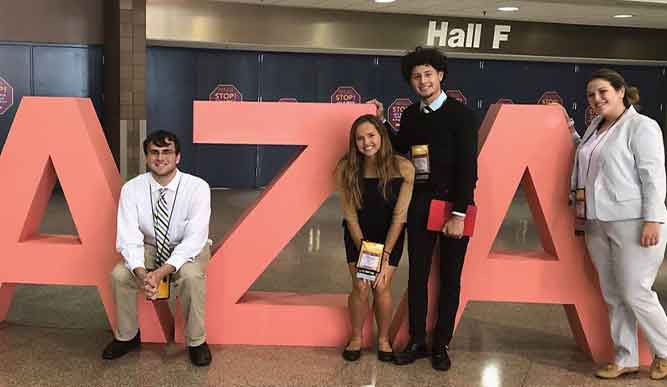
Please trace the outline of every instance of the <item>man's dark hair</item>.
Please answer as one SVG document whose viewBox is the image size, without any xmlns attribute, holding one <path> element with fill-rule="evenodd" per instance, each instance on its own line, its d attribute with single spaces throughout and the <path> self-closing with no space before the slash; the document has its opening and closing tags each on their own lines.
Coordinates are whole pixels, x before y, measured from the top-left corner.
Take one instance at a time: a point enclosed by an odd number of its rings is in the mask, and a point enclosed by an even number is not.
<svg viewBox="0 0 667 387">
<path fill-rule="evenodd" d="M 401 68 L 403 76 L 406 82 L 410 83 L 411 74 L 414 67 L 421 65 L 430 65 L 438 71 L 442 71 L 444 74 L 443 81 L 447 76 L 447 59 L 446 55 L 436 48 L 423 48 L 419 46 L 412 51 L 407 53 L 401 60 Z"/>
<path fill-rule="evenodd" d="M 160 147 L 167 147 L 171 143 L 175 144 L 174 145 L 176 155 L 180 154 L 180 144 L 178 139 L 176 135 L 170 132 L 163 130 L 158 130 L 148 135 L 146 139 L 144 140 L 143 145 L 144 154 L 148 156 L 148 149 L 150 144 Z"/>
</svg>

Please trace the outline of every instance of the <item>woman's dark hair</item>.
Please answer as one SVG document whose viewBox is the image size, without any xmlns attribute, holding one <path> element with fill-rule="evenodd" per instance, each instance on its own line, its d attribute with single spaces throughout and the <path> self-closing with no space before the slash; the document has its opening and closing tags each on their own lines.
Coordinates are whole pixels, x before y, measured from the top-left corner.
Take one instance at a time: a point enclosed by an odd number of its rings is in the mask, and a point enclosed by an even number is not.
<svg viewBox="0 0 667 387">
<path fill-rule="evenodd" d="M 600 79 L 608 81 L 615 90 L 618 91 L 624 88 L 625 90 L 623 101 L 626 108 L 638 104 L 640 100 L 639 89 L 636 87 L 628 86 L 624 78 L 618 72 L 608 68 L 602 68 L 595 71 L 591 76 L 588 82 L 590 82 L 596 79 Z"/>
<path fill-rule="evenodd" d="M 436 48 L 423 48 L 419 46 L 412 51 L 403 56 L 401 60 L 401 68 L 402 74 L 406 82 L 410 83 L 411 74 L 414 67 L 421 65 L 430 65 L 438 71 L 442 71 L 444 74 L 443 81 L 447 75 L 447 59 L 446 55 Z"/>
<path fill-rule="evenodd" d="M 180 154 L 180 144 L 178 139 L 176 135 L 170 132 L 163 130 L 158 130 L 148 135 L 146 139 L 143 142 L 143 146 L 144 154 L 148 156 L 148 149 L 150 144 L 160 147 L 167 147 L 171 143 L 175 144 L 174 145 L 176 155 Z"/>
</svg>

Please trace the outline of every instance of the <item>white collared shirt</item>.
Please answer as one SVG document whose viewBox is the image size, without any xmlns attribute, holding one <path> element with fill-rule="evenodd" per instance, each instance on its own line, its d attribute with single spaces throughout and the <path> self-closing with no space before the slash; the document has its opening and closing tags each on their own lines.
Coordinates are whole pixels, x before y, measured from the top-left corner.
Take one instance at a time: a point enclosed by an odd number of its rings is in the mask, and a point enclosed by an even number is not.
<svg viewBox="0 0 667 387">
<path fill-rule="evenodd" d="M 600 154 L 608 137 L 609 132 L 614 128 L 612 127 L 600 134 L 596 131 L 593 132 L 586 142 L 581 145 L 577 155 L 578 159 L 577 163 L 578 167 L 578 188 L 584 188 L 585 192 L 586 218 L 590 220 L 598 219 L 595 210 L 595 204 L 596 200 L 595 193 L 595 181 L 599 173 L 601 166 L 601 161 Z"/>
<path fill-rule="evenodd" d="M 169 239 L 173 250 L 166 263 L 172 265 L 178 271 L 182 265 L 193 260 L 210 240 L 208 238 L 211 209 L 210 200 L 210 187 L 203 179 L 178 171 L 167 187 L 166 200 L 171 216 L 168 233 Z M 146 173 L 129 180 L 122 188 L 118 208 L 116 249 L 123 257 L 127 268 L 131 271 L 139 267 L 144 268 L 144 244 L 156 245 L 152 213 L 159 198 L 159 189 L 164 187 L 157 183 L 150 173 Z"/>
<path fill-rule="evenodd" d="M 420 111 L 422 111 L 423 112 L 425 107 L 427 106 L 433 111 L 435 111 L 441 108 L 441 107 L 445 102 L 447 98 L 447 96 L 445 92 L 441 90 L 441 93 L 431 104 L 427 105 L 426 104 L 423 100 L 420 102 Z"/>
</svg>

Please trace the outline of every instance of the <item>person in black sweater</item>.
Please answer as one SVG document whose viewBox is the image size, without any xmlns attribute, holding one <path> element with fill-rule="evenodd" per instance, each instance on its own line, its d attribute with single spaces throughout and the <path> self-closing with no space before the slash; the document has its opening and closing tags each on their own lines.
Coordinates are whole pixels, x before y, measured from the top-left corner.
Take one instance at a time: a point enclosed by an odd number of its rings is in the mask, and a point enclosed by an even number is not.
<svg viewBox="0 0 667 387">
<path fill-rule="evenodd" d="M 474 112 L 453 98 L 448 98 L 440 86 L 447 76 L 447 57 L 437 49 L 417 47 L 402 58 L 401 66 L 404 77 L 421 100 L 405 109 L 401 117 L 399 131 L 391 131 L 391 141 L 398 152 L 410 155 L 416 170 L 414 191 L 409 209 L 407 222 L 409 265 L 408 302 L 409 306 L 410 340 L 404 351 L 395 353 L 394 363 L 400 365 L 412 363 L 417 359 L 431 355 L 433 369 L 445 371 L 452 367 L 448 352 L 448 345 L 452 337 L 459 300 L 461 274 L 469 238 L 463 235 L 464 221 L 467 206 L 474 203 L 474 193 L 477 177 L 477 158 L 478 130 Z M 437 323 L 433 337 L 432 353 L 427 350 L 426 341 L 427 285 L 435 241 L 440 239 L 440 286 Z M 454 202 L 452 214 L 440 233 L 426 230 L 431 199 L 439 199 Z M 378 100 L 372 100 L 377 107 L 377 117 L 384 120 L 384 108 Z"/>
</svg>

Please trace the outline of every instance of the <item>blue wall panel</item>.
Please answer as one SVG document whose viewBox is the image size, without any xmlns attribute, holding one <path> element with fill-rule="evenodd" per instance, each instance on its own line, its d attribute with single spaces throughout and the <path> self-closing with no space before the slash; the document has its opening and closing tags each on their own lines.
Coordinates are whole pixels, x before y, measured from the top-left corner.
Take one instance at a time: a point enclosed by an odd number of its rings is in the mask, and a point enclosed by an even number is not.
<svg viewBox="0 0 667 387">
<path fill-rule="evenodd" d="M 191 49 L 187 60 L 182 60 L 175 71 L 183 74 L 180 81 L 183 85 L 174 91 L 182 94 L 183 107 L 189 99 L 207 99 L 216 84 L 235 84 L 243 94 L 244 100 L 276 101 L 281 98 L 295 98 L 300 102 L 328 102 L 338 86 L 352 86 L 359 93 L 363 102 L 375 97 L 383 102 L 386 108 L 397 98 L 417 99 L 400 73 L 400 58 L 351 55 L 302 54 L 288 53 L 252 53 L 233 51 Z M 450 59 L 445 88 L 463 91 L 469 107 L 478 112 L 480 123 L 489 106 L 502 98 L 512 99 L 516 103 L 535 104 L 545 91 L 558 91 L 571 115 L 577 120 L 578 127 L 582 128 L 585 106 L 585 79 L 596 66 L 538 62 L 462 59 Z M 267 185 L 297 154 L 302 147 L 294 146 L 281 146 L 202 145 L 194 147 L 194 171 L 208 180 L 212 186 L 247 188 Z M 656 117 L 664 126 L 664 108 L 667 90 L 667 84 L 661 68 L 630 66 L 620 66 L 619 70 L 632 82 L 641 88 L 646 114 Z M 170 92 L 150 90 L 157 88 L 164 89 L 165 80 L 149 82 L 149 106 L 158 94 L 165 99 Z M 185 108 L 187 114 L 164 112 L 183 119 L 183 127 L 191 128 L 191 104 Z M 149 48 L 149 52 L 175 49 Z M 149 80 L 155 78 L 150 73 L 156 66 L 149 66 Z M 190 81 L 193 88 L 184 87 Z M 174 105 L 170 110 L 180 108 Z"/>
<path fill-rule="evenodd" d="M 192 142 L 192 106 L 195 95 L 195 53 L 190 49 L 152 48 L 147 51 L 147 131 L 167 130 L 177 134 L 181 143 L 181 159 L 179 169 L 191 173 L 195 173 L 195 148 Z"/>
<path fill-rule="evenodd" d="M 277 101 L 281 98 L 294 98 L 300 102 L 317 102 L 317 70 L 313 63 L 313 55 L 305 54 L 293 54 L 267 53 L 262 55 L 260 74 L 260 86 L 262 101 Z M 258 147 L 256 186 L 265 186 L 297 156 L 303 147 L 299 146 L 277 145 L 267 145 Z"/>
<path fill-rule="evenodd" d="M 41 47 L 38 46 L 33 48 L 34 68 L 34 94 L 42 96 L 65 96 L 63 95 L 83 97 L 90 95 L 90 84 L 89 79 L 93 73 L 89 68 L 88 48 L 68 47 L 53 47 L 49 46 Z"/>
<path fill-rule="evenodd" d="M 208 100 L 210 94 L 218 84 L 233 84 L 241 92 L 244 101 L 257 101 L 259 85 L 259 53 L 215 50 L 198 50 L 196 54 L 196 78 L 195 99 L 200 100 Z M 256 186 L 257 145 L 213 145 L 203 144 L 196 146 L 195 170 L 197 174 L 208 181 L 211 186 L 244 188 Z"/>
<path fill-rule="evenodd" d="M 2 150 L 21 98 L 26 95 L 31 95 L 31 48 L 26 46 L 0 45 L 0 76 L 13 87 L 13 106 L 0 117 L 0 151 Z"/>
<path fill-rule="evenodd" d="M 98 46 L 68 46 L 0 43 L 0 75 L 14 88 L 14 104 L 12 108 L 0 117 L 0 150 L 3 147 L 16 111 L 23 96 L 59 96 L 90 97 L 101 122 L 102 116 L 103 77 L 102 48 Z"/>
<path fill-rule="evenodd" d="M 392 104 L 395 99 L 400 98 L 408 98 L 413 102 L 417 101 L 417 97 L 407 82 L 402 77 L 399 57 L 379 57 L 376 71 L 374 75 L 376 87 L 375 98 L 382 102 L 386 109 Z"/>
</svg>

